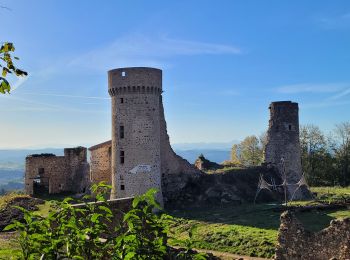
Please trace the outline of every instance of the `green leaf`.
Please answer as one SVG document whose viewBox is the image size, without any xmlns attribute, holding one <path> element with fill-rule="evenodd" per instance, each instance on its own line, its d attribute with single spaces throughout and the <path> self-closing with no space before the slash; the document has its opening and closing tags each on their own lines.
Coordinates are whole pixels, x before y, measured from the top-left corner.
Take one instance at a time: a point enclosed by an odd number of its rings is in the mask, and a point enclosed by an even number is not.
<svg viewBox="0 0 350 260">
<path fill-rule="evenodd" d="M 97 207 L 101 210 L 106 212 L 110 214 L 113 214 L 111 210 L 112 209 L 107 208 L 109 207 L 103 206 L 102 206 Z"/>
<path fill-rule="evenodd" d="M 4 231 L 13 230 L 11 229 L 16 229 L 17 225 L 14 223 L 8 225 L 2 230 Z"/>
<path fill-rule="evenodd" d="M 103 215 L 97 213 L 93 213 L 92 218 L 91 216 L 91 221 L 94 223 L 96 223 L 99 217 Z"/>
</svg>

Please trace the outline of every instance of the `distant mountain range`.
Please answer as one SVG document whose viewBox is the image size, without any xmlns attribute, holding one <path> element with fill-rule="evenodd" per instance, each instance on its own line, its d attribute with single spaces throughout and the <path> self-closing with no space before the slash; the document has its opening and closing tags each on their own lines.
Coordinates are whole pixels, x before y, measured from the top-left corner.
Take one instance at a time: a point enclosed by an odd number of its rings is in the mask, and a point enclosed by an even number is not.
<svg viewBox="0 0 350 260">
<path fill-rule="evenodd" d="M 190 162 L 193 163 L 198 156 L 202 153 L 206 157 L 211 160 L 218 163 L 229 159 L 231 147 L 236 141 L 221 143 L 182 143 L 172 144 L 173 149 L 181 156 L 186 159 Z M 45 148 L 41 149 L 0 149 L 0 169 L 24 169 L 25 159 L 26 156 L 32 154 L 48 153 L 52 153 L 58 155 L 63 155 L 63 148 Z"/>
<path fill-rule="evenodd" d="M 63 149 L 55 148 L 46 148 L 44 149 L 8 149 L 0 150 L 0 169 L 24 169 L 25 161 L 25 157 L 28 155 L 33 154 L 48 153 L 52 153 L 58 155 L 63 155 Z"/>
<path fill-rule="evenodd" d="M 226 160 L 230 160 L 230 150 L 205 149 L 199 149 L 183 150 L 175 149 L 175 152 L 179 155 L 193 164 L 200 154 L 203 154 L 205 158 L 209 159 L 209 160 L 217 163 L 221 163 Z"/>
</svg>

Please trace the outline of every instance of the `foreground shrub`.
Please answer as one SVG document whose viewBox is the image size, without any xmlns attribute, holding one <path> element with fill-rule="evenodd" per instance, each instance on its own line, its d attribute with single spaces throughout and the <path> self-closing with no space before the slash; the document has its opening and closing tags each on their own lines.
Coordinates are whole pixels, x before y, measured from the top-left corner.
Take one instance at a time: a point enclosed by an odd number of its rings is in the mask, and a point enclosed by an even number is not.
<svg viewBox="0 0 350 260">
<path fill-rule="evenodd" d="M 22 259 L 80 259 L 84 260 L 103 259 L 206 259 L 205 255 L 196 253 L 188 248 L 184 251 L 170 249 L 167 244 L 168 238 L 167 222 L 171 221 L 171 217 L 165 214 L 157 214 L 156 211 L 160 212 L 161 208 L 154 198 L 157 191 L 153 188 L 143 195 L 134 198 L 131 210 L 125 213 L 121 222 L 115 228 L 113 223 L 114 213 L 109 207 L 106 196 L 111 186 L 101 183 L 92 187 L 92 191 L 94 195 L 94 203 L 88 202 L 92 198 L 85 195 L 83 205 L 79 207 L 74 206 L 70 203 L 72 199 L 67 198 L 61 202 L 54 202 L 54 209 L 50 211 L 47 217 L 43 217 L 36 213 L 17 206 L 24 214 L 24 222 L 16 221 L 6 227 L 5 230 L 15 230 L 19 232 L 18 240 L 22 251 Z"/>
</svg>

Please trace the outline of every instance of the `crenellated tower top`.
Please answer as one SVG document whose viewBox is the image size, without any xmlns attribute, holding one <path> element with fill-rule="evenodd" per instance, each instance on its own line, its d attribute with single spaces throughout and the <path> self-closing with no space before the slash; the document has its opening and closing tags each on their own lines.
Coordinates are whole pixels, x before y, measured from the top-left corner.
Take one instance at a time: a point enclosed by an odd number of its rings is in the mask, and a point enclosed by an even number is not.
<svg viewBox="0 0 350 260">
<path fill-rule="evenodd" d="M 126 68 L 121 68 L 115 69 L 108 71 L 108 84 L 109 88 L 108 91 L 111 96 L 122 94 L 147 93 L 162 94 L 162 70 L 154 68 L 144 67 L 128 67 Z"/>
</svg>

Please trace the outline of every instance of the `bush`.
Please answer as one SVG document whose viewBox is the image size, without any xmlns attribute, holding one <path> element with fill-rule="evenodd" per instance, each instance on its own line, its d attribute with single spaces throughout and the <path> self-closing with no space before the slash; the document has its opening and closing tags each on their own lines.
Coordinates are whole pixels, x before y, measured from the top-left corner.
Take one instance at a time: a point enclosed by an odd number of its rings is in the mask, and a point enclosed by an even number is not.
<svg viewBox="0 0 350 260">
<path fill-rule="evenodd" d="M 6 227 L 5 230 L 16 230 L 20 233 L 18 238 L 22 253 L 22 259 L 95 259 L 195 259 L 206 259 L 205 255 L 196 253 L 188 249 L 184 252 L 171 250 L 167 245 L 168 237 L 167 222 L 171 221 L 171 217 L 165 214 L 156 214 L 156 210 L 160 211 L 160 207 L 154 198 L 157 191 L 153 188 L 143 195 L 136 197 L 133 201 L 131 210 L 124 214 L 123 219 L 117 227 L 111 228 L 114 215 L 105 198 L 110 186 L 101 183 L 92 187 L 92 191 L 95 196 L 95 203 L 89 203 L 92 197 L 84 196 L 84 207 L 76 207 L 71 204 L 71 198 L 67 198 L 61 202 L 54 202 L 54 208 L 47 217 L 43 217 L 36 213 L 18 207 L 24 214 L 24 223 L 16 221 Z"/>
</svg>

